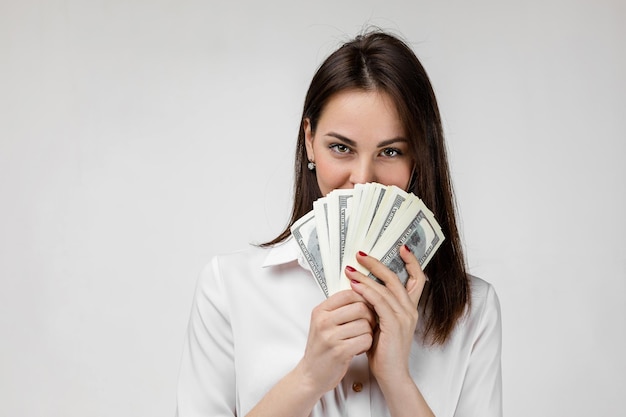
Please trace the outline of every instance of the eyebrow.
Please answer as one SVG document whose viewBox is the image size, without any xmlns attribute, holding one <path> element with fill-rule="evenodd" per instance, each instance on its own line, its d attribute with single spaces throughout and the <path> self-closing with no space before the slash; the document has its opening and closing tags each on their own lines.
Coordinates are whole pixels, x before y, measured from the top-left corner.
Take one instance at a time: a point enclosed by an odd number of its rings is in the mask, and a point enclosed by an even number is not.
<svg viewBox="0 0 626 417">
<path fill-rule="evenodd" d="M 356 141 L 355 141 L 335 132 L 328 132 L 325 136 L 330 136 L 335 138 L 353 147 L 357 145 Z M 377 147 L 384 147 L 392 144 L 398 142 L 403 142 L 408 143 L 408 139 L 401 137 L 398 137 L 390 139 L 377 143 Z"/>
</svg>

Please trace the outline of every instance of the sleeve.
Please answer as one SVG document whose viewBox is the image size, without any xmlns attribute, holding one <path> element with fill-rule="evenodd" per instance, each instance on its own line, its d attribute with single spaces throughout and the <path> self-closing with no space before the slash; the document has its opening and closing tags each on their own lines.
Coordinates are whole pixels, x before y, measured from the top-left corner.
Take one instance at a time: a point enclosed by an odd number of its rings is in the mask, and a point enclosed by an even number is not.
<svg viewBox="0 0 626 417">
<path fill-rule="evenodd" d="M 214 258 L 205 268 L 201 274 L 197 284 L 181 361 L 177 394 L 177 417 L 217 417 L 236 416 L 236 410 L 234 351 L 232 332 L 225 289 L 221 278 L 218 259 Z"/>
<path fill-rule="evenodd" d="M 469 365 L 465 375 L 459 401 L 454 416 L 459 417 L 499 417 L 503 416 L 501 362 L 502 337 L 500 304 L 494 289 L 490 284 L 486 292 L 472 349 Z"/>
</svg>

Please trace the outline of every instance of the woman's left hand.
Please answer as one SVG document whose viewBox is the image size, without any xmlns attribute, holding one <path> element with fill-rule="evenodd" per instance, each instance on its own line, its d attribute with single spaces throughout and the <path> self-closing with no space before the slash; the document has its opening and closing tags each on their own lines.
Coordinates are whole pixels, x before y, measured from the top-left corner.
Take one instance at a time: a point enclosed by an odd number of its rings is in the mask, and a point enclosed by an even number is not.
<svg viewBox="0 0 626 417">
<path fill-rule="evenodd" d="M 350 267 L 346 267 L 346 275 L 351 281 L 352 289 L 361 295 L 372 307 L 378 317 L 378 328 L 374 335 L 374 340 L 371 348 L 368 352 L 369 365 L 383 392 L 404 381 L 410 380 L 409 365 L 409 356 L 412 342 L 418 319 L 418 311 L 417 306 L 425 284 L 426 278 L 416 258 L 406 246 L 401 246 L 400 253 L 409 275 L 405 288 L 395 273 L 374 258 L 360 252 L 357 257 L 358 262 L 386 285 L 380 284 Z"/>
</svg>

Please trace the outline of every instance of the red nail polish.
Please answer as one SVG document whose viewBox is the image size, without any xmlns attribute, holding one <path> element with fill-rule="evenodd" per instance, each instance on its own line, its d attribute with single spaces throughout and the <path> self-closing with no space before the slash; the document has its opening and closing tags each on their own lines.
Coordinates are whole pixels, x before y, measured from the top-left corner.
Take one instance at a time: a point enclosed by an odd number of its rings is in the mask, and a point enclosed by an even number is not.
<svg viewBox="0 0 626 417">
<path fill-rule="evenodd" d="M 358 251 L 358 255 L 364 257 L 368 255 L 362 251 Z"/>
<path fill-rule="evenodd" d="M 408 252 L 412 252 L 412 250 L 408 247 L 409 246 L 405 244 L 404 247 Z"/>
<path fill-rule="evenodd" d="M 346 266 L 346 270 L 348 270 L 350 272 L 355 272 L 356 270 L 356 269 L 349 265 Z"/>
</svg>

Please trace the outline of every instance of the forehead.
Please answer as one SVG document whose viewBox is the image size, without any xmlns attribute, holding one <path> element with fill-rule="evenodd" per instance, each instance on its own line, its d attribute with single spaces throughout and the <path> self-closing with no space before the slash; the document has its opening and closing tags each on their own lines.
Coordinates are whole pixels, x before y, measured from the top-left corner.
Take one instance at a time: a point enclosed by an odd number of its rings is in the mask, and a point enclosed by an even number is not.
<svg viewBox="0 0 626 417">
<path fill-rule="evenodd" d="M 367 138 L 382 140 L 400 137 L 404 137 L 406 133 L 393 100 L 390 95 L 382 91 L 346 90 L 333 95 L 323 108 L 317 127 L 318 133 L 325 134 L 329 131 L 334 131 L 352 139 Z"/>
</svg>

